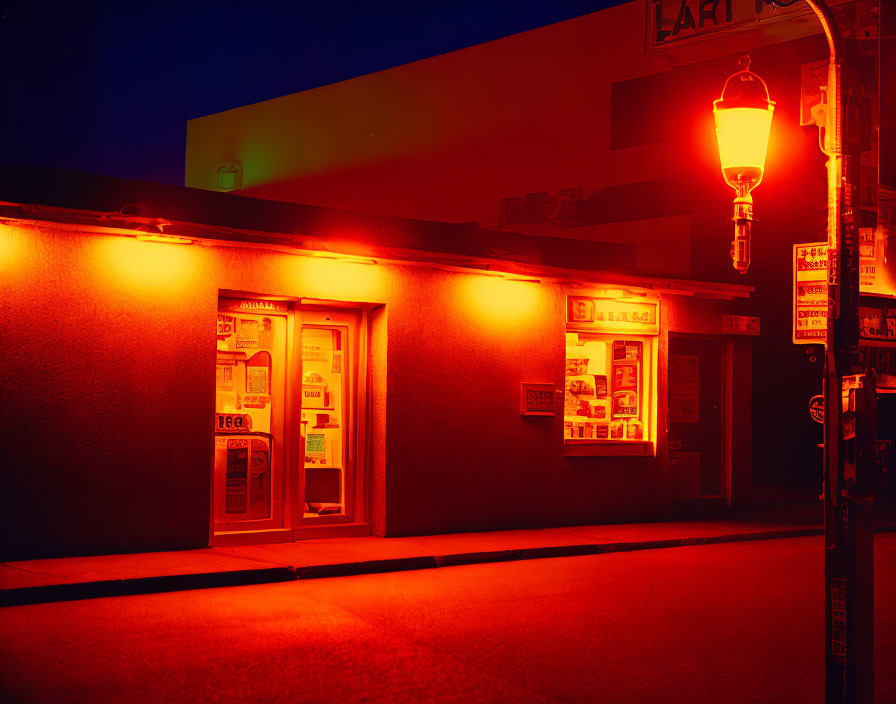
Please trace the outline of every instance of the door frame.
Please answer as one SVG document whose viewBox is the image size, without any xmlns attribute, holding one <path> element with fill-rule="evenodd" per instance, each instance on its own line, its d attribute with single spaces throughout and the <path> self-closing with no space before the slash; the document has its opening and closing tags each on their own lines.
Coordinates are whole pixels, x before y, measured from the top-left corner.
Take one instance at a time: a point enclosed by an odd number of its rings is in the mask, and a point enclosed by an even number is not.
<svg viewBox="0 0 896 704">
<path fill-rule="evenodd" d="M 283 531 L 287 519 L 289 462 L 287 455 L 287 449 L 277 437 L 278 430 L 282 436 L 286 434 L 285 422 L 287 409 L 286 402 L 289 398 L 289 383 L 288 374 L 283 375 L 284 396 L 284 422 L 282 426 L 273 411 L 273 403 L 270 432 L 258 432 L 252 431 L 242 434 L 248 436 L 266 436 L 270 446 L 271 496 L 271 518 L 242 521 L 238 523 L 224 521 L 220 523 L 216 522 L 216 483 L 215 470 L 217 438 L 230 436 L 213 432 L 213 450 L 210 492 L 210 544 L 216 543 L 221 536 L 252 533 L 265 534 Z M 222 302 L 244 299 L 256 299 L 283 302 L 280 298 L 249 295 L 236 295 L 220 289 L 216 304 L 216 316 L 224 312 L 235 316 L 241 313 L 248 316 L 267 316 L 284 319 L 287 325 L 285 345 L 286 369 L 289 370 L 289 317 L 291 313 L 291 306 L 285 311 L 241 311 L 237 308 L 231 308 Z M 274 382 L 272 374 L 268 382 L 272 387 Z M 217 396 L 217 389 L 213 386 L 213 394 Z"/>
<path fill-rule="evenodd" d="M 331 537 L 365 536 L 370 534 L 370 509 L 371 493 L 368 456 L 370 451 L 368 444 L 370 419 L 369 398 L 369 359 L 370 305 L 340 301 L 319 300 L 219 289 L 215 315 L 219 312 L 221 299 L 254 299 L 288 303 L 285 393 L 283 437 L 273 442 L 281 446 L 278 455 L 283 463 L 281 495 L 281 526 L 263 529 L 247 527 L 243 530 L 215 531 L 215 494 L 214 453 L 211 461 L 209 545 L 220 546 L 283 542 L 312 538 Z M 346 328 L 350 339 L 352 387 L 356 397 L 353 403 L 346 455 L 354 465 L 354 480 L 351 487 L 345 486 L 347 512 L 350 493 L 352 500 L 352 516 L 344 520 L 304 519 L 304 477 L 303 434 L 301 430 L 302 345 L 301 334 L 304 314 L 324 311 L 355 315 L 354 323 L 333 323 L 334 327 Z"/>
<path fill-rule="evenodd" d="M 294 540 L 327 537 L 365 536 L 370 534 L 370 487 L 368 473 L 368 449 L 369 403 L 368 377 L 369 355 L 369 305 L 302 299 L 296 302 L 296 328 L 293 347 L 298 363 L 291 365 L 290 371 L 296 391 L 293 397 L 296 412 L 292 417 L 298 433 L 300 429 L 302 364 L 301 366 L 301 328 L 306 325 L 310 327 L 334 327 L 347 329 L 347 344 L 351 357 L 350 371 L 352 379 L 348 395 L 352 408 L 350 420 L 347 424 L 346 465 L 352 463 L 354 478 L 351 487 L 345 486 L 346 510 L 351 496 L 352 516 L 304 518 L 304 434 L 290 437 L 298 437 L 294 479 L 290 483 L 293 497 L 291 532 Z M 324 314 L 328 312 L 335 313 L 341 318 L 352 316 L 354 320 L 339 320 L 329 323 L 313 319 L 313 313 Z M 352 390 L 356 397 L 351 400 Z"/>
<path fill-rule="evenodd" d="M 669 358 L 673 353 L 672 347 L 673 339 L 720 342 L 722 377 L 720 381 L 722 422 L 721 427 L 721 480 L 722 494 L 702 496 L 695 499 L 682 499 L 672 496 L 673 503 L 679 506 L 698 506 L 709 509 L 714 508 L 730 508 L 732 501 L 732 482 L 733 460 L 732 456 L 733 438 L 733 409 L 731 405 L 733 397 L 733 341 L 730 336 L 676 331 L 668 331 L 667 347 L 666 372 L 667 377 Z M 670 425 L 668 405 L 669 401 L 669 383 L 667 378 L 666 387 L 666 427 L 667 457 Z M 669 468 L 671 473 L 671 462 Z"/>
</svg>

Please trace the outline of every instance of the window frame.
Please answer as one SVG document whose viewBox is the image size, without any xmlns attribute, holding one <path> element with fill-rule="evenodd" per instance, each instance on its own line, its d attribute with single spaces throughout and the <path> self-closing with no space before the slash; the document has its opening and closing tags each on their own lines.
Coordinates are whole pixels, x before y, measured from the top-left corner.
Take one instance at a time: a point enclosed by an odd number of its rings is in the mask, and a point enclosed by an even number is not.
<svg viewBox="0 0 896 704">
<path fill-rule="evenodd" d="M 640 394 L 643 411 L 640 419 L 644 426 L 645 440 L 589 438 L 567 438 L 565 431 L 566 418 L 565 413 L 560 428 L 564 456 L 656 456 L 657 436 L 657 412 L 659 400 L 658 373 L 660 338 L 659 322 L 660 318 L 659 298 L 640 291 L 599 291 L 569 292 L 566 298 L 566 324 L 563 332 L 600 337 L 609 341 L 630 339 L 642 342 L 642 359 L 647 362 L 641 369 L 641 383 L 643 390 Z M 595 306 L 612 306 L 614 302 L 629 308 L 636 307 L 628 304 L 643 304 L 641 308 L 654 307 L 653 321 L 649 323 L 635 323 L 624 321 L 571 320 L 574 299 L 591 299 Z M 566 337 L 564 334 L 563 389 L 565 395 L 566 381 Z M 608 396 L 612 399 L 612 391 L 608 390 Z M 608 384 L 612 383 L 608 373 Z"/>
</svg>

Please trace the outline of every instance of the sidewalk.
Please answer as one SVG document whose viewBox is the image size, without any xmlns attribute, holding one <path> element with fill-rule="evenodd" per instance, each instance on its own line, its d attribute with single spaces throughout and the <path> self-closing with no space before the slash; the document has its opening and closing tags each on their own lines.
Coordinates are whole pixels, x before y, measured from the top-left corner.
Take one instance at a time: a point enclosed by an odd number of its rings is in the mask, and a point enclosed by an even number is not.
<svg viewBox="0 0 896 704">
<path fill-rule="evenodd" d="M 584 555 L 740 541 L 821 535 L 823 531 L 819 505 L 792 507 L 788 511 L 761 512 L 733 518 L 655 523 L 621 524 L 391 538 L 333 538 L 274 544 L 164 552 L 31 560 L 0 563 L 0 606 L 299 580 L 383 572 L 423 569 L 478 563 Z"/>
</svg>

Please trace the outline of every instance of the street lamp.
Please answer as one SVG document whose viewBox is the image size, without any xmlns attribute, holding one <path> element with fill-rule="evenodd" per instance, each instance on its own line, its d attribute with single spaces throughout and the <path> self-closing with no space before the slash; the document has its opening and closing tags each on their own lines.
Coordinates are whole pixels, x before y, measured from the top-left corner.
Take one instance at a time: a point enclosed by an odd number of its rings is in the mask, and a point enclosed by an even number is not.
<svg viewBox="0 0 896 704">
<path fill-rule="evenodd" d="M 735 232 L 731 252 L 734 268 L 743 275 L 750 266 L 750 238 L 753 215 L 753 203 L 751 192 L 762 180 L 772 116 L 775 103 L 769 99 L 767 86 L 759 76 L 749 70 L 749 59 L 746 58 L 743 70 L 736 72 L 726 80 L 720 98 L 713 103 L 713 107 L 722 173 L 727 184 L 735 190 L 734 213 Z"/>
</svg>

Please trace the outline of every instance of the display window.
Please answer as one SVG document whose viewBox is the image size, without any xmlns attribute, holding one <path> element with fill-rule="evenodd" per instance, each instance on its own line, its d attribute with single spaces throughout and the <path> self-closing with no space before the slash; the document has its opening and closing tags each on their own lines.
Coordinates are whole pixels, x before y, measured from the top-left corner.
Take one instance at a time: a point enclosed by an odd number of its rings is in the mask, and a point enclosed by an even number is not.
<svg viewBox="0 0 896 704">
<path fill-rule="evenodd" d="M 569 296 L 565 353 L 564 396 L 564 442 L 568 445 L 653 445 L 656 385 L 655 380 L 656 359 L 657 303 L 653 301 L 577 296 Z"/>
<path fill-rule="evenodd" d="M 651 439 L 649 417 L 652 338 L 642 338 L 582 333 L 568 333 L 566 341 L 566 360 L 564 402 L 564 438 L 580 440 L 646 441 Z"/>
</svg>

